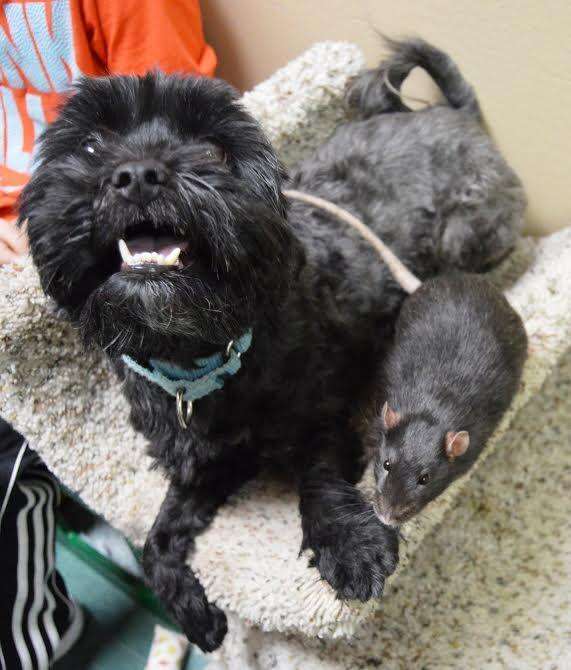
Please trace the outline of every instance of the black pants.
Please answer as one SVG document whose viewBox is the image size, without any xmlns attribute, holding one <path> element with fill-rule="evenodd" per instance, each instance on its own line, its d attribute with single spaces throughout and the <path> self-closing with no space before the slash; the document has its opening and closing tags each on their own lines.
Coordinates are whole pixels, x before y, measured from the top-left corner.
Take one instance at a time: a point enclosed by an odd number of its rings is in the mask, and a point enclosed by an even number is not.
<svg viewBox="0 0 571 670">
<path fill-rule="evenodd" d="M 17 433 L 0 416 L 0 670 L 43 670 L 49 668 L 52 662 L 63 655 L 78 637 L 82 624 L 81 612 L 68 596 L 64 582 L 55 569 L 55 527 L 54 514 L 60 498 L 60 492 L 56 481 L 36 453 L 30 448 L 22 436 Z"/>
</svg>

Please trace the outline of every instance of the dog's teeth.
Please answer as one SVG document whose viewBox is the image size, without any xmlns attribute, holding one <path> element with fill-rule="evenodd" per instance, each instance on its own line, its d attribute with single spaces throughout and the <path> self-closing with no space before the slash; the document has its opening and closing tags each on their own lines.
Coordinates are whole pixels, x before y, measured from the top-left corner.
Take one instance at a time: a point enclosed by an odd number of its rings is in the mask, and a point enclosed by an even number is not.
<svg viewBox="0 0 571 670">
<path fill-rule="evenodd" d="M 147 261 L 148 260 L 148 256 L 150 256 L 151 255 L 146 252 L 142 252 L 135 254 L 132 256 L 130 264 L 135 265 L 143 263 Z"/>
<path fill-rule="evenodd" d="M 181 252 L 181 248 L 175 248 L 166 256 L 158 252 L 140 252 L 135 254 L 131 254 L 125 241 L 121 239 L 118 244 L 122 260 L 129 266 L 134 266 L 147 263 L 158 265 L 176 265 L 178 261 Z"/>
<path fill-rule="evenodd" d="M 121 257 L 124 262 L 131 265 L 133 258 L 124 240 L 120 239 L 118 244 Z"/>
<path fill-rule="evenodd" d="M 175 265 L 178 261 L 181 251 L 181 249 L 182 248 L 178 247 L 174 249 L 165 257 L 163 257 L 164 263 L 164 264 L 169 265 Z"/>
</svg>

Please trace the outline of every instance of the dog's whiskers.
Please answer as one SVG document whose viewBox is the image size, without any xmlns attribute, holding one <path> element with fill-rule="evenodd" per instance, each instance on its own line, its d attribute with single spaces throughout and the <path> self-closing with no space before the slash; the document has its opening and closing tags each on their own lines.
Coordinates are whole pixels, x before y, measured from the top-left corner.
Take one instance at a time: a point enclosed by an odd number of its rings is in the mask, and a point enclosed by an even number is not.
<svg viewBox="0 0 571 670">
<path fill-rule="evenodd" d="M 84 239 L 85 238 L 90 236 L 91 232 L 92 231 L 87 231 L 87 232 L 68 238 L 65 243 L 67 245 L 76 243 Z"/>
<path fill-rule="evenodd" d="M 119 339 L 123 334 L 122 332 L 119 332 L 108 344 L 103 347 L 103 350 L 107 352 Z"/>
</svg>

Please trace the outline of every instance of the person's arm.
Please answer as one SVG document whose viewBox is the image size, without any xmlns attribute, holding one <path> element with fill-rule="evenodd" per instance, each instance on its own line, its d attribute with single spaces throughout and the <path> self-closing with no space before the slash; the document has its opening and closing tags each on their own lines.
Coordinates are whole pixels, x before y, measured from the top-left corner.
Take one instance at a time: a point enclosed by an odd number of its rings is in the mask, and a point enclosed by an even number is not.
<svg viewBox="0 0 571 670">
<path fill-rule="evenodd" d="M 24 230 L 17 227 L 15 218 L 0 218 L 0 265 L 16 262 L 28 252 L 27 237 Z"/>
<path fill-rule="evenodd" d="M 19 229 L 16 224 L 18 213 L 18 199 L 21 188 L 27 183 L 28 175 L 24 172 L 18 172 L 8 167 L 0 158 L 0 265 L 13 262 L 28 253 L 28 244 L 25 229 Z M 17 138 L 10 138 L 10 141 L 17 142 Z"/>
<path fill-rule="evenodd" d="M 116 2 L 101 0 L 83 0 L 82 20 L 92 58 L 109 74 L 143 74 L 156 68 L 168 73 L 191 73 L 213 76 L 216 65 L 216 56 L 212 48 L 205 42 L 199 0 L 120 0 Z"/>
</svg>

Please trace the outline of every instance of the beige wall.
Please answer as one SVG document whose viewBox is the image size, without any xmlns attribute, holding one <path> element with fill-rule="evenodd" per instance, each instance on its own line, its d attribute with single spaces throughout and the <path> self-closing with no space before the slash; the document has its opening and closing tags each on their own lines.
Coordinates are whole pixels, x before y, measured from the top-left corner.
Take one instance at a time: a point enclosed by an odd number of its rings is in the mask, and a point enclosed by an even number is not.
<svg viewBox="0 0 571 670">
<path fill-rule="evenodd" d="M 374 28 L 393 36 L 419 34 L 452 54 L 467 77 L 476 87 L 489 125 L 502 150 L 524 181 L 530 198 L 528 229 L 535 233 L 542 233 L 571 224 L 571 2 L 566 0 L 202 0 L 207 36 L 217 50 L 220 60 L 219 74 L 244 91 L 262 80 L 314 42 L 324 40 L 347 40 L 361 45 L 370 64 L 376 63 L 383 52 Z"/>
</svg>

